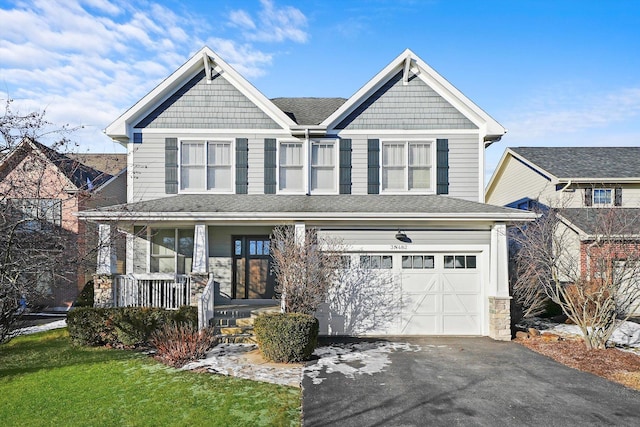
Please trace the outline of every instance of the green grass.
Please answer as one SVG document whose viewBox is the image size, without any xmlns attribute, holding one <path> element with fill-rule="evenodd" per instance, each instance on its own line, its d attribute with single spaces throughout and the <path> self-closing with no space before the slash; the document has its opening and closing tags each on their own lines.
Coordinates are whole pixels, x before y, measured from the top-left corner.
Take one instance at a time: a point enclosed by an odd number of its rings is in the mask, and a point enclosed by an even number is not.
<svg viewBox="0 0 640 427">
<path fill-rule="evenodd" d="M 183 372 L 167 367 L 146 356 L 136 352 L 71 346 L 66 328 L 16 338 L 0 347 L 0 423 L 4 426 L 158 426 L 262 426 L 300 425 L 300 389 L 203 373 Z"/>
</svg>

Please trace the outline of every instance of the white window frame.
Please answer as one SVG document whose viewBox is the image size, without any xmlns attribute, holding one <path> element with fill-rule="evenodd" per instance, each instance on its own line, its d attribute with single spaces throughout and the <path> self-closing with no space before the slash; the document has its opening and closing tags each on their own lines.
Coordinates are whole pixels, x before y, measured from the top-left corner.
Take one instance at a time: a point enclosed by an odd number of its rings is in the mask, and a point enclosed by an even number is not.
<svg viewBox="0 0 640 427">
<path fill-rule="evenodd" d="M 595 187 L 592 190 L 592 206 L 597 206 L 601 207 L 606 206 L 613 206 L 615 203 L 615 191 L 613 188 Z M 598 192 L 599 191 L 608 192 L 610 196 L 609 198 L 609 202 L 602 203 L 600 202 L 596 202 L 596 192 Z"/>
<path fill-rule="evenodd" d="M 277 141 L 276 164 L 276 194 L 307 194 L 307 190 L 309 187 L 309 153 L 308 144 L 301 140 L 297 139 L 281 139 Z M 301 159 L 301 165 L 302 169 L 301 174 L 303 182 L 300 188 L 290 190 L 281 188 L 281 181 L 280 177 L 281 171 L 281 148 L 283 144 L 300 144 L 302 148 Z"/>
<path fill-rule="evenodd" d="M 385 139 L 380 142 L 379 160 L 380 194 L 404 194 L 408 193 L 417 194 L 436 194 L 436 171 L 437 167 L 436 160 L 436 139 L 422 139 Z M 409 189 L 409 144 L 429 144 L 430 148 L 430 188 L 426 189 Z M 383 185 L 384 165 L 384 144 L 404 144 L 404 163 L 403 168 L 404 177 L 403 182 L 404 186 L 403 189 L 393 189 L 385 190 Z"/>
<path fill-rule="evenodd" d="M 179 253 L 179 247 L 180 231 L 191 231 L 190 227 L 178 227 L 174 228 L 170 227 L 147 227 L 146 231 L 148 244 L 147 271 L 151 274 L 163 274 L 163 272 L 152 272 L 152 262 L 154 258 L 159 259 L 173 259 L 173 271 L 164 273 L 171 274 L 190 274 L 192 270 L 193 255 L 190 257 L 191 263 L 186 262 L 187 257 Z M 156 233 L 162 231 L 173 231 L 174 248 L 170 249 L 173 253 L 168 255 L 166 254 L 154 254 L 154 238 Z M 179 261 L 185 263 L 185 272 L 178 272 Z M 195 230 L 193 230 L 193 235 L 195 240 Z"/>
<path fill-rule="evenodd" d="M 308 161 L 309 167 L 309 174 L 308 178 L 310 194 L 338 194 L 339 182 L 339 146 L 338 139 L 316 139 L 310 140 Z M 334 184 L 332 188 L 328 189 L 313 189 L 313 173 L 314 167 L 312 158 L 313 154 L 313 145 L 327 145 L 329 144 L 333 145 L 331 158 L 333 159 L 333 172 Z"/>
<path fill-rule="evenodd" d="M 179 167 L 178 174 L 178 185 L 180 193 L 210 193 L 231 194 L 235 194 L 235 141 L 232 139 L 226 139 L 213 138 L 209 139 L 184 139 L 179 141 L 178 162 Z M 200 144 L 204 145 L 204 165 L 204 181 L 201 188 L 183 188 L 182 175 L 183 169 L 182 156 L 183 144 Z M 230 183 L 229 187 L 223 188 L 216 188 L 208 189 L 208 183 L 209 169 L 213 167 L 219 167 L 221 166 L 228 167 L 230 171 Z M 210 144 L 228 144 L 230 148 L 229 158 L 230 162 L 229 165 L 208 165 L 208 153 Z"/>
</svg>

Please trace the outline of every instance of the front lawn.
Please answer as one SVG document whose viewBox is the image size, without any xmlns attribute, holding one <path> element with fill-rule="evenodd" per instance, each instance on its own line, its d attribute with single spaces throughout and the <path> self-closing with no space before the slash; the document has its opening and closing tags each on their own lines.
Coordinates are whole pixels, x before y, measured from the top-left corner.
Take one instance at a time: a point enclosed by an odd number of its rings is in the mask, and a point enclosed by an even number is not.
<svg viewBox="0 0 640 427">
<path fill-rule="evenodd" d="M 0 419 L 3 426 L 26 426 L 56 425 L 73 426 L 124 425 L 137 426 L 160 425 L 254 426 L 265 425 L 300 425 L 300 389 L 202 373 L 184 372 L 169 368 L 144 355 L 136 352 L 71 346 L 66 328 L 36 334 L 19 337 L 0 347 Z"/>
</svg>

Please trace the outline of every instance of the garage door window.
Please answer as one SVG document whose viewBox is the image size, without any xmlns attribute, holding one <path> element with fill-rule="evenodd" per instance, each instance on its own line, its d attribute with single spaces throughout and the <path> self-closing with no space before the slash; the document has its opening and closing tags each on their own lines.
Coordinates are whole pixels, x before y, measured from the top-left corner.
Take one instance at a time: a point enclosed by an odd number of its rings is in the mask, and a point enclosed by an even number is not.
<svg viewBox="0 0 640 427">
<path fill-rule="evenodd" d="M 367 269 L 392 269 L 393 265 L 391 255 L 360 255 L 360 266 Z"/>
<path fill-rule="evenodd" d="M 444 269 L 476 269 L 476 256 L 454 255 L 444 255 Z"/>
<path fill-rule="evenodd" d="M 402 257 L 402 269 L 434 269 L 434 255 L 407 255 Z"/>
</svg>

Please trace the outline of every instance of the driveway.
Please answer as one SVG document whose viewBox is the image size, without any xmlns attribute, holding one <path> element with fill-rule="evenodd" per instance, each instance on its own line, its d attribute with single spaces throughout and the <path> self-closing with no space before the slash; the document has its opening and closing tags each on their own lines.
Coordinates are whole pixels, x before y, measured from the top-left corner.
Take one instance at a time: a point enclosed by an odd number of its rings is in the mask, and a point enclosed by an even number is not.
<svg viewBox="0 0 640 427">
<path fill-rule="evenodd" d="M 488 338 L 426 338 L 399 338 L 395 340 L 348 340 L 325 342 L 317 351 L 318 359 L 306 368 L 303 378 L 303 426 L 430 426 L 436 425 L 522 426 L 580 426 L 593 425 L 640 426 L 640 393 L 592 375 L 566 367 L 514 343 L 494 341 Z"/>
</svg>

